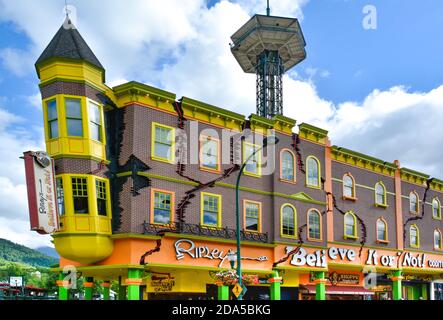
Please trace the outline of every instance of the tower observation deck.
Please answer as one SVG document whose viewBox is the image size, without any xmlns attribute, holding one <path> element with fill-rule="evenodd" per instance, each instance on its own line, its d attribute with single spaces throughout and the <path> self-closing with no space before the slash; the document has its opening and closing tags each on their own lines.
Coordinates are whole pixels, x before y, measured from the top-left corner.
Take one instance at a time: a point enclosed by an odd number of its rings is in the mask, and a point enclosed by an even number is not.
<svg viewBox="0 0 443 320">
<path fill-rule="evenodd" d="M 256 101 L 257 115 L 268 118 L 282 114 L 283 105 L 283 98 L 282 77 L 284 73 L 302 61 L 306 58 L 305 41 L 298 20 L 293 18 L 270 16 L 268 7 L 267 15 L 255 15 L 231 36 L 231 51 L 245 73 L 256 73 Z"/>
</svg>

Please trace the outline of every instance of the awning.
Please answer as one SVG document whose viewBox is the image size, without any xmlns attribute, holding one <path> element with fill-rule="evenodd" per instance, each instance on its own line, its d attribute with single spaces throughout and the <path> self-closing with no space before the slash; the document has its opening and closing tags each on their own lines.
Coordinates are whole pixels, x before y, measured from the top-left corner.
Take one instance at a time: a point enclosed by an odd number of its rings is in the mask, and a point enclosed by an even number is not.
<svg viewBox="0 0 443 320">
<path fill-rule="evenodd" d="M 372 291 L 364 288 L 365 287 L 359 286 L 326 286 L 326 294 L 339 295 L 373 295 L 376 294 Z M 300 285 L 300 290 L 302 293 L 315 294 L 316 292 L 316 286 L 314 285 Z"/>
</svg>

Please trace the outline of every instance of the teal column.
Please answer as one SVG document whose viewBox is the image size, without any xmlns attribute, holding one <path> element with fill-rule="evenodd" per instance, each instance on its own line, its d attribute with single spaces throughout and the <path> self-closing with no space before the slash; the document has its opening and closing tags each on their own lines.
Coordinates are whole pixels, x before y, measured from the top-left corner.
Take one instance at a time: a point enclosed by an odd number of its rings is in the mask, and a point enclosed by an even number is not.
<svg viewBox="0 0 443 320">
<path fill-rule="evenodd" d="M 271 300 L 281 300 L 281 277 L 279 277 L 279 273 L 277 271 L 273 271 L 272 273 L 272 277 L 268 280 L 271 284 L 270 285 L 270 296 Z"/>
<path fill-rule="evenodd" d="M 126 279 L 127 289 L 127 296 L 128 300 L 140 300 L 140 285 L 142 281 L 141 276 L 141 270 L 137 269 L 128 269 L 128 278 Z"/>
<path fill-rule="evenodd" d="M 402 275 L 401 270 L 397 270 L 395 271 L 394 271 L 392 275 L 393 275 L 392 280 L 393 284 L 392 288 L 393 296 L 393 300 L 401 300 L 402 298 L 402 279 L 403 279 Z"/>
<path fill-rule="evenodd" d="M 218 300 L 229 300 L 229 286 L 227 286 L 220 284 L 217 289 L 217 296 Z"/>
<path fill-rule="evenodd" d="M 103 300 L 110 300 L 110 281 L 106 281 L 102 283 L 103 291 Z"/>
<path fill-rule="evenodd" d="M 69 285 L 69 281 L 64 280 L 64 276 L 63 273 L 60 273 L 58 279 L 56 283 L 58 287 L 58 300 L 68 300 L 69 298 L 69 291 L 68 287 Z"/>
<path fill-rule="evenodd" d="M 93 296 L 93 291 L 94 281 L 92 277 L 87 277 L 85 282 L 83 283 L 84 289 L 84 299 L 87 300 L 92 300 Z"/>
<path fill-rule="evenodd" d="M 316 300 L 326 300 L 326 284 L 325 273 L 324 271 L 315 272 L 316 296 Z"/>
</svg>

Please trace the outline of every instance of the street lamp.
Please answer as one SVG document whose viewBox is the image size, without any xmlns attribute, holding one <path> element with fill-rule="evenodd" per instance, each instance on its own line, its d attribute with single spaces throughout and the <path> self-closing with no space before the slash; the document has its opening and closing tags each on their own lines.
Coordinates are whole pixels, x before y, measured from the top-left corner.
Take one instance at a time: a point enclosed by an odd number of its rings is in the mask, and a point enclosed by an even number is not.
<svg viewBox="0 0 443 320">
<path fill-rule="evenodd" d="M 227 258 L 230 264 L 232 270 L 235 266 L 235 262 L 237 261 L 237 255 L 235 251 L 229 250 L 229 252 L 227 254 Z"/>
<path fill-rule="evenodd" d="M 242 285 L 241 260 L 241 248 L 240 240 L 241 242 L 240 227 L 240 214 L 239 197 L 239 193 L 240 179 L 245 168 L 250 159 L 261 150 L 268 146 L 275 145 L 280 141 L 276 136 L 269 136 L 264 138 L 263 145 L 259 148 L 255 150 L 251 154 L 242 164 L 239 171 L 237 178 L 236 187 L 236 229 L 237 251 L 237 258 L 236 256 L 237 264 L 237 268 L 238 283 L 241 287 Z M 236 300 L 242 300 L 243 295 L 241 292 Z M 234 263 L 233 261 L 231 265 Z"/>
</svg>

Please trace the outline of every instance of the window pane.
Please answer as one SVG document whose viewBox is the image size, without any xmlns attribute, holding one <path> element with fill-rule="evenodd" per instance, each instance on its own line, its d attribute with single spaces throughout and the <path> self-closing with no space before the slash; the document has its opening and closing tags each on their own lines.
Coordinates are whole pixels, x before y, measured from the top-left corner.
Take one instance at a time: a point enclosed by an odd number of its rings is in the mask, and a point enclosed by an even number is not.
<svg viewBox="0 0 443 320">
<path fill-rule="evenodd" d="M 59 137 L 58 120 L 53 120 L 49 122 L 49 137 L 50 139 Z"/>
<path fill-rule="evenodd" d="M 433 201 L 433 217 L 439 218 L 440 216 L 440 204 L 435 198 Z"/>
<path fill-rule="evenodd" d="M 320 229 L 320 217 L 319 213 L 315 211 L 311 211 L 309 214 L 309 236 L 310 238 L 319 239 L 321 238 Z"/>
<path fill-rule="evenodd" d="M 259 154 L 256 153 L 247 163 L 244 170 L 250 173 L 257 174 L 259 173 L 258 166 L 258 158 Z M 252 145 L 246 144 L 245 145 L 245 160 L 248 159 L 251 154 L 255 151 L 257 147 Z"/>
<path fill-rule="evenodd" d="M 63 215 L 65 214 L 64 199 L 64 192 L 63 187 L 62 178 L 58 178 L 56 179 L 57 197 L 57 203 L 58 207 L 59 215 Z"/>
<path fill-rule="evenodd" d="M 345 226 L 345 234 L 349 236 L 354 236 L 355 224 L 354 218 L 351 214 L 347 214 L 346 216 L 345 214 L 345 220 L 344 218 Z"/>
<path fill-rule="evenodd" d="M 171 194 L 158 192 L 154 192 L 154 223 L 166 224 L 170 223 L 171 217 Z"/>
<path fill-rule="evenodd" d="M 48 102 L 47 103 L 48 121 L 57 119 L 58 118 L 56 104 L 56 100 L 52 100 Z"/>
<path fill-rule="evenodd" d="M 217 226 L 218 224 L 219 210 L 219 197 L 215 196 L 205 195 L 203 195 L 203 224 L 208 225 Z"/>
<path fill-rule="evenodd" d="M 100 109 L 100 108 L 97 104 L 90 102 L 89 103 L 89 113 L 90 121 L 91 121 L 97 124 L 101 124 Z"/>
<path fill-rule="evenodd" d="M 69 136 L 77 136 L 82 137 L 83 135 L 83 131 L 82 122 L 81 120 L 73 119 L 67 119 L 68 133 Z"/>
<path fill-rule="evenodd" d="M 416 246 L 418 245 L 418 240 L 417 231 L 415 227 L 411 227 L 410 231 L 411 245 Z"/>
<path fill-rule="evenodd" d="M 376 203 L 379 204 L 385 204 L 385 190 L 381 184 L 377 184 L 376 187 Z"/>
<path fill-rule="evenodd" d="M 287 205 L 283 207 L 282 214 L 282 232 L 284 235 L 293 236 L 295 235 L 295 229 L 294 212 L 293 208 Z"/>
<path fill-rule="evenodd" d="M 168 145 L 163 144 L 159 143 L 155 143 L 155 156 L 165 159 L 170 159 L 171 157 L 171 147 Z"/>
<path fill-rule="evenodd" d="M 312 158 L 309 158 L 308 161 L 308 179 L 307 184 L 313 186 L 319 186 L 319 171 L 318 164 L 316 160 Z"/>
<path fill-rule="evenodd" d="M 96 184 L 97 202 L 97 206 L 98 214 L 100 215 L 107 216 L 107 210 L 106 201 L 107 197 L 106 188 L 106 184 L 105 182 L 100 180 L 96 180 Z"/>
<path fill-rule="evenodd" d="M 294 180 L 294 161 L 293 156 L 290 152 L 286 151 L 284 151 L 282 155 L 282 179 L 290 180 Z"/>
<path fill-rule="evenodd" d="M 210 225 L 217 226 L 218 224 L 218 215 L 216 212 L 204 211 L 203 216 L 203 224 L 206 225 Z"/>
<path fill-rule="evenodd" d="M 101 131 L 100 126 L 92 122 L 90 122 L 90 138 L 94 140 L 101 141 Z"/>
<path fill-rule="evenodd" d="M 381 220 L 378 220 L 377 223 L 377 239 L 380 240 L 386 240 L 386 227 L 385 223 Z"/>
<path fill-rule="evenodd" d="M 205 140 L 202 145 L 202 166 L 207 167 L 213 169 L 218 169 L 218 142 L 214 140 Z"/>
<path fill-rule="evenodd" d="M 87 180 L 86 178 L 72 178 L 72 187 L 74 207 L 74 213 L 84 214 L 89 212 L 88 203 Z"/>
<path fill-rule="evenodd" d="M 259 205 L 254 203 L 246 203 L 246 230 L 257 231 L 259 231 Z"/>
<path fill-rule="evenodd" d="M 66 117 L 69 118 L 75 118 L 80 119 L 82 118 L 81 111 L 81 104 L 80 100 L 76 99 L 65 99 L 66 113 Z"/>
<path fill-rule="evenodd" d="M 441 248 L 441 235 L 439 231 L 438 233 L 437 229 L 435 232 L 434 230 L 434 247 L 437 248 Z"/>
<path fill-rule="evenodd" d="M 354 188 L 353 181 L 351 177 L 346 175 L 343 180 L 343 188 L 344 196 L 351 197 L 355 196 L 354 195 Z"/>
<path fill-rule="evenodd" d="M 415 212 L 419 211 L 416 209 L 418 208 L 417 205 L 417 198 L 415 194 L 413 193 L 411 193 L 410 196 L 410 210 L 411 212 Z"/>
</svg>

